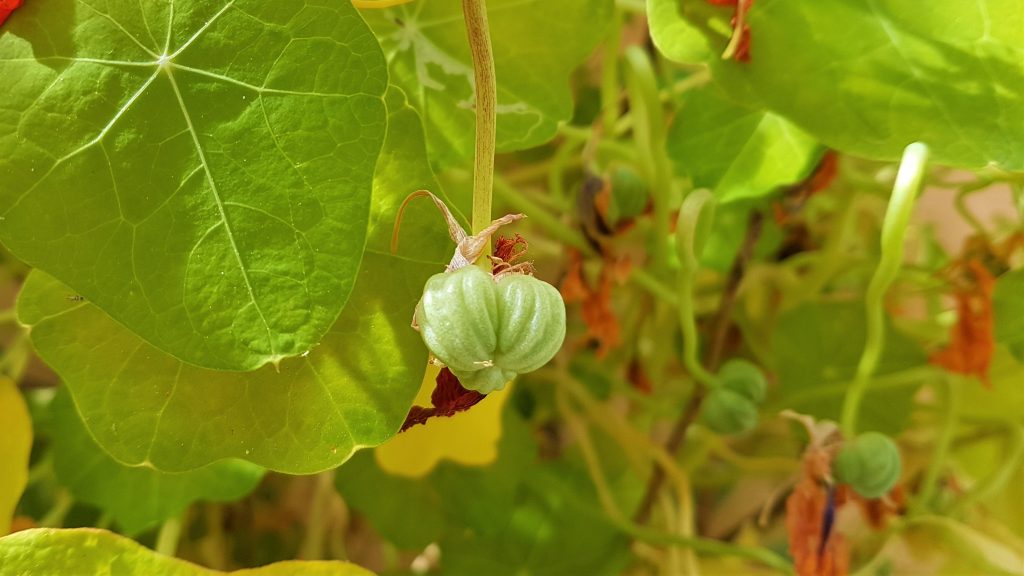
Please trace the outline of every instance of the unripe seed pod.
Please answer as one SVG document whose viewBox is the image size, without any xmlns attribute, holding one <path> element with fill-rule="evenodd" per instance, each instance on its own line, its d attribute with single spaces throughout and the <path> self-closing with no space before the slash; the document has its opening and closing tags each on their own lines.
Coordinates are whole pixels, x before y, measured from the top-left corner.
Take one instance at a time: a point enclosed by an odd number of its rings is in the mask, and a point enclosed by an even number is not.
<svg viewBox="0 0 1024 576">
<path fill-rule="evenodd" d="M 765 398 L 766 384 L 764 375 L 759 368 L 750 362 L 742 359 L 732 359 L 722 365 L 717 375 L 722 387 L 737 393 L 743 396 L 755 404 L 761 404 Z"/>
<path fill-rule="evenodd" d="M 553 286 L 532 276 L 520 274 L 506 274 L 496 278 L 477 266 L 467 266 L 448 273 L 436 274 L 427 281 L 423 295 L 417 307 L 416 319 L 424 342 L 437 359 L 444 363 L 466 388 L 486 394 L 500 389 L 518 374 L 533 371 L 547 363 L 560 349 L 565 337 L 565 306 L 560 294 Z"/>
<path fill-rule="evenodd" d="M 887 436 L 877 432 L 866 432 L 845 443 L 833 461 L 832 470 L 838 480 L 848 485 L 861 496 L 871 499 L 880 498 L 889 492 L 899 479 L 901 472 L 901 460 L 898 446 Z"/>
<path fill-rule="evenodd" d="M 728 435 L 739 434 L 751 430 L 756 426 L 758 419 L 758 410 L 754 403 L 740 393 L 724 388 L 716 388 L 710 392 L 704 402 L 701 412 L 704 423 L 715 432 Z"/>
</svg>

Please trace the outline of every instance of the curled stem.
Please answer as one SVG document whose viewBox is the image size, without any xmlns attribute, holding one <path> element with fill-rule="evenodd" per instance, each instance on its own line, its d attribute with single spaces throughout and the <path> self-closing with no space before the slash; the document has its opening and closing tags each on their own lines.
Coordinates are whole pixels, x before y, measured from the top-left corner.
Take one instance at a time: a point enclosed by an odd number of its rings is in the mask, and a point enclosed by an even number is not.
<svg viewBox="0 0 1024 576">
<path fill-rule="evenodd" d="M 882 225 L 880 262 L 869 284 L 865 298 L 867 321 L 865 345 L 857 369 L 855 379 L 845 395 L 840 424 L 845 437 L 852 438 L 856 435 L 856 422 L 861 402 L 879 362 L 884 345 L 885 318 L 884 297 L 887 290 L 897 275 L 902 261 L 905 235 L 916 197 L 922 185 L 929 152 L 927 146 L 921 143 L 914 143 L 906 147 L 902 158 L 889 204 Z"/>
</svg>

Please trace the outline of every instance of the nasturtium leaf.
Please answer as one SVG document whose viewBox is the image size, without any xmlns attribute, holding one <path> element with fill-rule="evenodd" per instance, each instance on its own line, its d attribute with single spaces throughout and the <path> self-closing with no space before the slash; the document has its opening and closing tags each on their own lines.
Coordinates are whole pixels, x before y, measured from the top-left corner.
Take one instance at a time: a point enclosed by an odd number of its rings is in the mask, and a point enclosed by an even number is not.
<svg viewBox="0 0 1024 576">
<path fill-rule="evenodd" d="M 1024 360 L 1024 298 L 1024 270 L 1016 270 L 1007 273 L 998 278 L 993 296 L 993 314 L 995 321 L 994 331 L 997 342 L 1005 344 L 1019 360 Z"/>
<path fill-rule="evenodd" d="M 131 535 L 178 515 L 191 503 L 199 500 L 214 501 L 233 501 L 246 495 L 256 487 L 263 475 L 263 469 L 250 463 L 238 460 L 223 460 L 193 471 L 171 474 L 144 467 L 128 467 L 116 461 L 96 444 L 82 422 L 68 393 L 62 389 L 52 403 L 53 463 L 58 480 L 77 500 L 94 505 L 108 513 L 123 533 Z"/>
<path fill-rule="evenodd" d="M 6 377 L 0 376 L 0 438 L 0 463 L 2 467 L 0 474 L 0 536 L 7 534 L 13 514 L 27 482 L 29 461 L 33 435 L 32 423 L 26 404 L 14 382 Z"/>
<path fill-rule="evenodd" d="M 386 130 L 387 66 L 376 40 L 349 2 L 325 0 L 285 4 L 268 0 L 105 2 L 54 0 L 27 3 L 9 19 L 0 35 L 0 75 L 4 85 L 0 108 L 0 239 L 17 257 L 55 277 L 157 349 L 197 366 L 248 371 L 304 352 L 320 342 L 350 297 L 365 245 L 373 172 Z"/>
<path fill-rule="evenodd" d="M 701 64 L 718 55 L 712 53 L 706 36 L 683 15 L 684 8 L 705 4 L 704 2 L 681 2 L 677 0 L 647 0 L 646 5 L 651 38 L 656 48 L 669 59 L 684 64 Z"/>
<path fill-rule="evenodd" d="M 147 464 L 162 471 L 177 472 L 197 468 L 223 458 L 241 458 L 271 469 L 293 473 L 312 473 L 342 464 L 357 447 L 378 445 L 399 430 L 420 384 L 427 354 L 418 335 L 409 325 L 425 279 L 442 268 L 452 247 L 443 224 L 421 229 L 418 237 L 403 244 L 396 256 L 389 255 L 387 246 L 397 200 L 419 187 L 436 187 L 427 167 L 423 137 L 416 112 L 403 104 L 400 92 L 389 97 L 389 131 L 382 165 L 376 176 L 372 221 L 376 223 L 349 306 L 326 336 L 305 355 L 246 374 L 196 368 L 160 351 L 108 317 L 92 303 L 68 301 L 68 288 L 38 270 L 29 277 L 19 300 L 20 321 L 32 326 L 32 340 L 38 352 L 60 375 L 72 393 L 80 414 L 97 443 L 117 460 L 128 465 Z"/>
<path fill-rule="evenodd" d="M 739 96 L 756 93 L 770 109 L 785 116 L 832 148 L 875 159 L 898 160 L 908 142 L 927 142 L 936 163 L 977 168 L 991 163 L 1008 170 L 1024 170 L 1024 124 L 1016 120 L 1024 115 L 1024 14 L 1015 0 L 941 1 L 926 4 L 896 0 L 825 0 L 810 2 L 787 0 L 757 0 L 746 15 L 751 32 L 750 62 L 710 58 L 714 76 L 727 90 Z M 709 32 L 709 41 L 716 52 L 726 47 L 727 35 Z"/>
<path fill-rule="evenodd" d="M 838 420 L 847 384 L 853 379 L 864 346 L 866 330 L 866 315 L 862 302 L 845 303 L 818 303 L 806 304 L 785 312 L 778 320 L 773 336 L 773 349 L 778 381 L 777 396 L 786 403 L 784 407 L 822 419 Z M 858 428 L 892 434 L 902 431 L 910 415 L 915 387 L 910 385 L 896 388 L 869 388 L 861 405 Z M 884 349 L 875 375 L 882 375 L 918 366 L 927 362 L 924 353 L 914 341 L 891 328 L 887 328 Z"/>
<path fill-rule="evenodd" d="M 284 561 L 257 568 L 240 570 L 228 573 L 210 569 L 157 553 L 128 538 L 104 530 L 91 528 L 64 529 L 38 528 L 23 531 L 0 538 L 0 568 L 3 574 L 17 574 L 23 576 L 46 576 L 56 574 L 104 574 L 112 576 L 125 576 L 147 574 L 166 576 L 210 576 L 228 574 L 239 576 L 284 576 L 296 574 L 305 574 L 313 576 L 372 576 L 372 573 L 354 564 L 337 561 Z"/>
<path fill-rule="evenodd" d="M 782 186 L 803 180 L 813 169 L 822 150 L 813 138 L 784 118 L 768 111 L 744 107 L 728 99 L 717 86 L 710 85 L 685 93 L 680 108 L 669 130 L 667 148 L 678 174 L 690 176 L 695 187 L 710 188 L 721 202 L 766 196 Z"/>
<path fill-rule="evenodd" d="M 604 35 L 612 17 L 614 4 L 613 0 L 489 0 L 487 4 L 497 83 L 497 146 L 499 151 L 510 151 L 536 146 L 554 138 L 558 123 L 571 119 L 573 106 L 569 80 L 572 70 L 583 62 Z M 388 57 L 393 82 L 404 89 L 424 116 L 432 159 L 446 164 L 471 158 L 474 147 L 474 87 L 473 68 L 460 3 L 449 0 L 417 0 L 406 5 L 386 10 L 367 11 L 366 15 Z"/>
</svg>

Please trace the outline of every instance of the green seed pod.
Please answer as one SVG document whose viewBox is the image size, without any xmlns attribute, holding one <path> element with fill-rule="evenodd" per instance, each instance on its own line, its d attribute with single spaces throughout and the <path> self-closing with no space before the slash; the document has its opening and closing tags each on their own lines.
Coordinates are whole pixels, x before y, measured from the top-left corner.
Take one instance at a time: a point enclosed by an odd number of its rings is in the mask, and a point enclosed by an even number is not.
<svg viewBox="0 0 1024 576">
<path fill-rule="evenodd" d="M 728 435 L 739 434 L 751 430 L 756 426 L 758 419 L 758 410 L 754 403 L 741 394 L 732 390 L 723 388 L 716 388 L 710 392 L 704 402 L 701 412 L 704 423 L 712 430 L 718 433 Z"/>
<path fill-rule="evenodd" d="M 448 273 L 436 274 L 427 281 L 423 295 L 417 307 L 416 318 L 424 343 L 437 359 L 444 363 L 466 388 L 486 394 L 500 389 L 518 374 L 533 371 L 547 363 L 560 349 L 565 337 L 565 306 L 560 294 L 553 286 L 532 276 L 517 274 L 507 274 L 497 278 L 477 266 L 467 266 Z"/>
<path fill-rule="evenodd" d="M 717 376 L 723 388 L 738 393 L 757 405 L 763 402 L 766 390 L 766 381 L 764 375 L 758 367 L 750 362 L 742 359 L 732 359 L 722 365 Z"/>
<path fill-rule="evenodd" d="M 861 496 L 871 499 L 880 498 L 889 492 L 899 479 L 901 472 L 901 462 L 899 449 L 889 437 L 877 432 L 867 432 L 844 444 L 833 462 L 832 470 L 838 480 L 848 485 Z"/>
</svg>

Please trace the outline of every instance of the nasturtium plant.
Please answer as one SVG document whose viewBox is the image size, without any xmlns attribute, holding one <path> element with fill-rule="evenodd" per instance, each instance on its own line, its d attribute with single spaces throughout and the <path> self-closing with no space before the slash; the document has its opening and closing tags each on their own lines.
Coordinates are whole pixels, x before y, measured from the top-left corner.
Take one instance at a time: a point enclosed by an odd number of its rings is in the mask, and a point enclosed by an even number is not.
<svg viewBox="0 0 1024 576">
<path fill-rule="evenodd" d="M 0 75 L 5 85 L 0 122 L 0 174 L 0 240 L 15 255 L 56 278 L 156 348 L 185 362 L 213 369 L 249 370 L 301 354 L 319 344 L 348 300 L 358 272 L 369 212 L 373 170 L 386 131 L 386 63 L 371 33 L 348 2 L 297 4 L 285 9 L 269 1 L 156 1 L 137 4 L 63 0 L 27 3 L 5 24 L 0 40 Z"/>
<path fill-rule="evenodd" d="M 73 290 L 37 269 L 29 278 L 19 300 L 19 319 L 31 327 L 33 344 L 69 387 L 87 428 L 100 446 L 122 464 L 151 466 L 166 472 L 183 472 L 228 457 L 245 459 L 271 469 L 305 474 L 332 467 L 346 460 L 358 446 L 379 444 L 398 429 L 420 382 L 426 355 L 415 332 L 407 328 L 423 281 L 443 265 L 443 260 L 431 263 L 425 254 L 434 242 L 437 255 L 447 243 L 443 230 L 421 237 L 409 256 L 388 254 L 387 237 L 379 234 L 362 259 L 361 276 L 345 312 L 311 353 L 250 373 L 224 372 L 196 367 L 164 353 L 89 303 L 67 299 Z M 383 164 L 376 178 L 374 212 L 398 207 L 387 198 L 406 195 L 404 188 L 429 175 L 429 169 L 416 167 L 425 160 L 416 112 L 406 107 L 398 91 L 390 99 L 393 132 L 384 154 L 405 161 Z M 373 217 L 386 220 L 395 218 L 393 211 Z"/>
<path fill-rule="evenodd" d="M 1024 565 L 1024 323 L 1024 131 L 1024 13 L 1010 0 L 918 4 L 885 0 L 77 0 L 0 0 L 0 574 L 467 574 L 913 574 L 1009 573 Z"/>
</svg>

